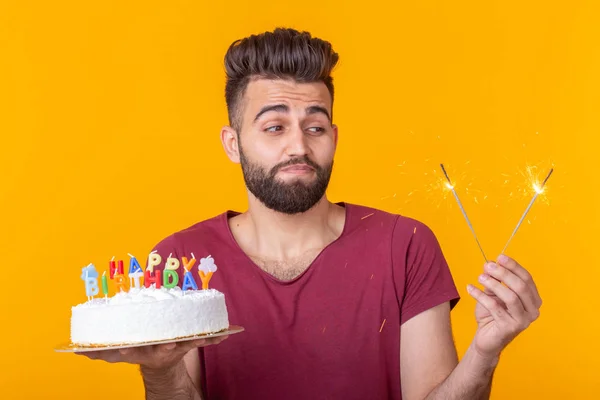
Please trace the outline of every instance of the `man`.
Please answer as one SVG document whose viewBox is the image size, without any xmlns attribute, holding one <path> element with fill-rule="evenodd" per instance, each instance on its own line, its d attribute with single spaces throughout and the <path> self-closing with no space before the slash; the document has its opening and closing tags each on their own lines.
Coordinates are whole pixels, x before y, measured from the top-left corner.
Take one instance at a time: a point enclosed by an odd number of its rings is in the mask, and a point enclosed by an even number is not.
<svg viewBox="0 0 600 400">
<path fill-rule="evenodd" d="M 469 285 L 468 293 L 477 300 L 476 317 L 479 327 L 464 357 L 458 362 L 450 324 L 450 310 L 460 298 L 434 233 L 416 220 L 356 205 L 328 202 L 325 192 L 331 175 L 339 128 L 332 123 L 334 90 L 330 74 L 339 59 L 329 43 L 292 29 L 278 29 L 234 42 L 224 57 L 227 75 L 226 96 L 230 125 L 221 130 L 221 140 L 228 158 L 241 165 L 248 192 L 249 206 L 245 213 L 227 212 L 170 236 L 155 247 L 160 253 L 181 256 L 212 254 L 220 268 L 210 286 L 225 293 L 231 322 L 244 326 L 246 331 L 226 339 L 216 339 L 91 354 L 92 358 L 140 364 L 148 399 L 483 399 L 489 397 L 492 376 L 503 348 L 539 316 L 540 298 L 529 273 L 515 261 L 503 255 L 495 262 L 487 263 L 479 280 L 485 291 Z"/>
</svg>

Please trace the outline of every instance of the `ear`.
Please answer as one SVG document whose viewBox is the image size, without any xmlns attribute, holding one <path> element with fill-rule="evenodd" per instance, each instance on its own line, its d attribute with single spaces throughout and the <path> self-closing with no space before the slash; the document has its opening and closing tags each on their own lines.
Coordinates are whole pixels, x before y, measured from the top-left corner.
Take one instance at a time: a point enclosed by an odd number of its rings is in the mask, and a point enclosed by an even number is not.
<svg viewBox="0 0 600 400">
<path fill-rule="evenodd" d="M 235 130 L 228 126 L 224 126 L 221 130 L 220 136 L 223 147 L 228 157 L 232 162 L 236 163 L 240 163 L 239 147 L 238 140 L 238 136 Z"/>
<path fill-rule="evenodd" d="M 334 148 L 334 152 L 336 148 L 337 150 L 338 138 L 338 126 L 334 124 L 335 125 L 332 125 L 333 130 Z"/>
</svg>

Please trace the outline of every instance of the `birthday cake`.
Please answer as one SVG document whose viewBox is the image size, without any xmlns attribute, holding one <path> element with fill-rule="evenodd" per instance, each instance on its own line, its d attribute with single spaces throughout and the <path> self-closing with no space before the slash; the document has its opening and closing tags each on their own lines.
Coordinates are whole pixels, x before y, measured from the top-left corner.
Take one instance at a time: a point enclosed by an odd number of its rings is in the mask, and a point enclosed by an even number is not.
<svg viewBox="0 0 600 400">
<path fill-rule="evenodd" d="M 108 278 L 105 273 L 101 276 L 103 296 L 93 297 L 99 294 L 98 274 L 92 264 L 82 269 L 82 279 L 85 283 L 88 301 L 73 307 L 71 317 L 71 344 L 78 346 L 97 346 L 142 343 L 210 334 L 226 330 L 229 326 L 228 314 L 224 294 L 214 289 L 208 289 L 208 282 L 217 268 L 210 256 L 202 259 L 197 269 L 202 285 L 200 291 L 190 267 L 195 263 L 195 258 L 188 260 L 182 256 L 185 273 L 181 287 L 178 286 L 179 276 L 176 272 L 180 265 L 179 260 L 169 256 L 166 262 L 164 271 L 154 271 L 154 267 L 162 261 L 157 253 L 151 253 L 147 270 L 143 273 L 136 259 L 132 256 L 129 273 L 130 287 L 126 288 L 121 262 L 110 262 L 110 279 L 114 281 L 118 292 L 112 296 L 108 297 Z"/>
</svg>

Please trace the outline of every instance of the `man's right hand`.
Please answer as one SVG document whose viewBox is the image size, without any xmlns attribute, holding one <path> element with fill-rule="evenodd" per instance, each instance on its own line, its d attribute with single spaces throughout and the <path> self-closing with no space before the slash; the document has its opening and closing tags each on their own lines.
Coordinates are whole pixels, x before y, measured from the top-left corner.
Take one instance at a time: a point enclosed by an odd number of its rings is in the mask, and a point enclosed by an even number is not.
<svg viewBox="0 0 600 400">
<path fill-rule="evenodd" d="M 112 363 L 123 362 L 133 364 L 139 364 L 143 369 L 156 370 L 167 369 L 173 367 L 181 361 L 184 355 L 194 348 L 203 347 L 220 343 L 229 336 L 221 336 L 221 337 L 201 339 L 190 341 L 172 343 L 120 349 L 116 350 L 105 350 L 75 353 L 95 360 L 97 359 Z"/>
</svg>

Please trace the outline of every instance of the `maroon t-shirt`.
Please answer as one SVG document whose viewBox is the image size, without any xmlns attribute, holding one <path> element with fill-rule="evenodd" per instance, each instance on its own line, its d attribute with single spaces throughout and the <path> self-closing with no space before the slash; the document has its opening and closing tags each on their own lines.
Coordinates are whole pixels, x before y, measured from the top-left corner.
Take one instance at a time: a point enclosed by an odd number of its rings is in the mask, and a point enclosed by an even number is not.
<svg viewBox="0 0 600 400">
<path fill-rule="evenodd" d="M 179 258 L 194 255 L 197 259 L 212 255 L 218 268 L 210 282 L 210 287 L 224 292 L 231 324 L 244 326 L 245 331 L 231 336 L 221 344 L 199 349 L 202 389 L 207 399 L 284 399 L 288 400 L 325 399 L 401 399 L 399 347 L 401 323 L 426 310 L 449 300 L 454 307 L 459 296 L 438 242 L 430 229 L 416 220 L 361 206 L 341 203 L 346 209 L 346 220 L 341 236 L 326 247 L 303 273 L 292 281 L 281 281 L 260 269 L 239 247 L 229 228 L 228 218 L 237 214 L 230 211 L 169 236 L 154 247 L 165 260 L 170 253 Z M 198 278 L 197 263 L 194 267 L 194 276 Z"/>
</svg>

